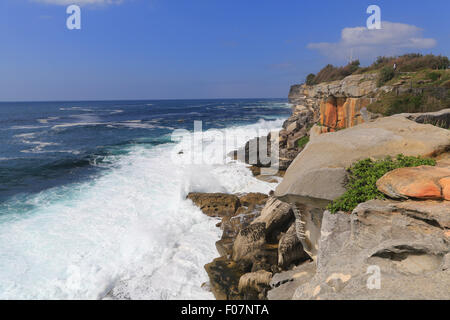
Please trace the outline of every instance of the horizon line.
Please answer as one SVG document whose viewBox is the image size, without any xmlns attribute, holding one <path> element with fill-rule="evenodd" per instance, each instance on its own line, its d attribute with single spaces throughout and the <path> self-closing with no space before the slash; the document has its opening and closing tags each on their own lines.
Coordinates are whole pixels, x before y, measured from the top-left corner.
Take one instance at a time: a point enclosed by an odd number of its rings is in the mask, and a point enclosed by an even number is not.
<svg viewBox="0 0 450 320">
<path fill-rule="evenodd" d="M 244 100 L 263 99 L 267 100 L 272 99 L 288 99 L 288 97 L 272 97 L 268 98 L 256 97 L 250 98 L 185 98 L 178 98 L 148 99 L 92 99 L 70 100 L 8 100 L 0 101 L 0 103 L 23 103 L 54 102 L 99 102 L 120 101 L 169 101 L 192 100 Z"/>
</svg>

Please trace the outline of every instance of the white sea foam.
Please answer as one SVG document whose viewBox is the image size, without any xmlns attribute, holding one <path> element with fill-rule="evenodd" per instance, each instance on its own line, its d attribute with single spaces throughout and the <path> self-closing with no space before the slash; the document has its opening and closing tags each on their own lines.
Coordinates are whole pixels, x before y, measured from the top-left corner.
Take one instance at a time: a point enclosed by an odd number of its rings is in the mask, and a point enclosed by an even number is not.
<svg viewBox="0 0 450 320">
<path fill-rule="evenodd" d="M 200 287 L 208 279 L 203 266 L 217 256 L 214 242 L 220 237 L 220 230 L 214 226 L 218 221 L 206 216 L 185 197 L 188 191 L 227 192 L 271 191 L 276 185 L 255 179 L 244 164 L 231 161 L 226 165 L 174 164 L 171 159 L 173 145 L 162 145 L 150 149 L 136 146 L 130 154 L 116 158 L 107 172 L 92 181 L 48 190 L 27 199 L 26 204 L 35 207 L 26 214 L 0 212 L 0 299 L 22 298 L 27 299 L 50 298 L 75 299 L 123 298 L 140 299 L 212 299 L 213 295 Z M 281 126 L 281 121 L 262 122 L 254 125 L 226 129 L 228 138 L 234 136 L 238 144 L 243 144 L 250 129 L 261 128 L 260 134 L 267 133 L 269 129 Z M 223 141 L 217 141 L 217 148 L 221 150 Z M 14 203 L 9 203 L 7 207 L 14 207 Z"/>
<path fill-rule="evenodd" d="M 37 120 L 39 123 L 46 124 L 50 121 L 53 121 L 59 119 L 59 117 L 49 117 L 45 119 L 39 119 Z"/>
</svg>

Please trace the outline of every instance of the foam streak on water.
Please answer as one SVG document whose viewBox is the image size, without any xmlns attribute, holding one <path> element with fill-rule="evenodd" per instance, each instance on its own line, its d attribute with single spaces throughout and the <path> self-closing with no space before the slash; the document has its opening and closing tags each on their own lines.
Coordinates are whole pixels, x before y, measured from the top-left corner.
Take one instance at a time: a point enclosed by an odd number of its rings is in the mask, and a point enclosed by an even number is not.
<svg viewBox="0 0 450 320">
<path fill-rule="evenodd" d="M 200 287 L 208 279 L 203 266 L 217 256 L 215 242 L 220 236 L 220 230 L 215 227 L 217 220 L 207 217 L 184 196 L 191 191 L 216 192 L 245 192 L 254 191 L 267 192 L 275 186 L 255 179 L 243 164 L 231 162 L 227 164 L 205 165 L 173 164 L 170 159 L 173 145 L 162 145 L 154 147 L 135 146 L 131 152 L 112 161 L 109 169 L 93 180 L 53 188 L 26 198 L 25 202 L 32 208 L 25 214 L 9 214 L 0 216 L 0 299 L 95 299 L 108 298 L 131 299 L 212 299 L 213 295 Z M 263 127 L 259 134 L 267 133 L 269 129 L 281 127 L 281 120 L 263 122 L 253 125 L 227 129 L 228 137 L 233 133 L 237 136 L 237 143 L 243 144 L 246 130 Z M 221 142 L 217 142 L 218 148 L 222 148 Z"/>
</svg>

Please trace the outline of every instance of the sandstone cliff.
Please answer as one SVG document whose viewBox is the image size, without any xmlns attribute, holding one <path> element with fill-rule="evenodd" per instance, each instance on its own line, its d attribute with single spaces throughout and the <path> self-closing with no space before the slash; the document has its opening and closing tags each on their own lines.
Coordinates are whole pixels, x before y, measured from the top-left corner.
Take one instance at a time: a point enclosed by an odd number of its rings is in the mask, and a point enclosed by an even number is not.
<svg viewBox="0 0 450 320">
<path fill-rule="evenodd" d="M 350 127 L 364 122 L 369 120 L 370 116 L 366 109 L 367 106 L 375 100 L 374 96 L 378 90 L 376 84 L 377 74 L 364 74 L 362 75 L 350 75 L 342 80 L 323 83 L 317 85 L 309 86 L 305 84 L 292 86 L 289 93 L 289 102 L 297 105 L 301 105 L 311 109 L 321 116 L 319 123 L 322 127 L 322 132 L 328 132 Z"/>
</svg>

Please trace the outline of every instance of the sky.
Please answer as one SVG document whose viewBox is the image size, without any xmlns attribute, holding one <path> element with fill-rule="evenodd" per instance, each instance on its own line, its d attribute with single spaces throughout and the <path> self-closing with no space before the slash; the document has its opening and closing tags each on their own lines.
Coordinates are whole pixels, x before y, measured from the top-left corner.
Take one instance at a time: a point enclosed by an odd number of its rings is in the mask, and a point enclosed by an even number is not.
<svg viewBox="0 0 450 320">
<path fill-rule="evenodd" d="M 360 59 L 362 65 L 370 64 L 376 56 L 416 52 L 449 55 L 450 47 L 449 18 L 450 0 L 409 1 L 319 0 L 314 1 L 288 0 L 278 1 L 270 0 L 73 0 L 0 0 L 0 101 L 101 100 L 233 98 L 286 98 L 290 85 L 303 82 L 307 74 L 318 72 L 325 64 L 345 65 L 351 56 Z M 81 30 L 69 30 L 66 26 L 67 15 L 66 8 L 71 4 L 79 4 L 81 8 Z M 380 6 L 382 30 L 368 30 L 365 23 L 368 18 L 367 7 L 372 4 Z"/>
</svg>

